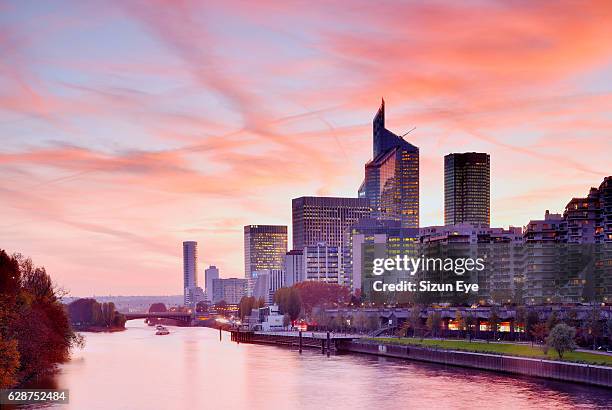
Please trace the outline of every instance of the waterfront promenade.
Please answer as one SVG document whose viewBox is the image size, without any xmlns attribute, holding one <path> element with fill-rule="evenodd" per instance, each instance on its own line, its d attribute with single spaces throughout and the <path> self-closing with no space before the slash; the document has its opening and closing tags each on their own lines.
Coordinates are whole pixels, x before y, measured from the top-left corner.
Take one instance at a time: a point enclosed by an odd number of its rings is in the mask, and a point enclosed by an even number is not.
<svg viewBox="0 0 612 410">
<path fill-rule="evenodd" d="M 562 381 L 583 383 L 612 388 L 612 367 L 537 358 L 516 356 L 501 353 L 455 350 L 434 345 L 416 345 L 408 343 L 409 339 L 373 338 L 360 334 L 349 334 L 325 332 L 308 332 L 286 331 L 274 332 L 233 330 L 231 340 L 240 343 L 265 344 L 298 348 L 300 352 L 305 348 L 315 348 L 328 355 L 333 352 L 359 353 L 428 362 L 433 363 L 544 378 Z M 513 344 L 507 343 L 489 343 L 488 345 L 508 346 Z M 475 351 L 480 343 L 473 343 Z M 601 357 L 607 359 L 607 355 L 602 354 Z"/>
</svg>

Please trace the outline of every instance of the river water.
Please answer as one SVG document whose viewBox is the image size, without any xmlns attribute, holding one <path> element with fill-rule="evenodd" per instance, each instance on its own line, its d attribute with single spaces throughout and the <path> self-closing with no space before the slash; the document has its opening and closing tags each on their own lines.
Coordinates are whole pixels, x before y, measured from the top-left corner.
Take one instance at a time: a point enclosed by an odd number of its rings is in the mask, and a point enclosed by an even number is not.
<svg viewBox="0 0 612 410">
<path fill-rule="evenodd" d="M 47 380 L 39 381 L 38 388 L 70 389 L 70 409 L 253 409 L 371 409 L 378 408 L 453 409 L 505 409 L 530 408 L 534 409 L 601 408 L 612 405 L 612 392 L 601 388 L 529 378 L 519 378 L 488 372 L 362 355 L 349 354 L 326 356 L 315 350 L 306 350 L 301 355 L 295 350 L 272 346 L 237 344 L 229 340 L 229 334 L 224 333 L 223 340 L 219 342 L 219 332 L 212 329 L 169 327 L 171 335 L 156 337 L 154 329 L 139 321 L 129 321 L 127 331 L 107 334 L 86 334 L 86 347 L 74 353 L 71 361 L 61 367 L 58 373 Z"/>
</svg>

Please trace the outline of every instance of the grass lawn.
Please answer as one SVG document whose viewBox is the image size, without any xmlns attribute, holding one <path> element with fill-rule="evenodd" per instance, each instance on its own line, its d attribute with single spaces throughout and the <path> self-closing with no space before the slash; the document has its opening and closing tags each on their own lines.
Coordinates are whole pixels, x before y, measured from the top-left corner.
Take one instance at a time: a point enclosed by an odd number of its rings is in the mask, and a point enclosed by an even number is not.
<svg viewBox="0 0 612 410">
<path fill-rule="evenodd" d="M 555 360 L 559 360 L 556 351 L 550 349 L 547 356 L 543 351 L 542 346 L 522 344 L 500 343 L 470 342 L 463 340 L 446 340 L 407 338 L 369 338 L 369 340 L 379 341 L 387 343 L 416 345 L 454 350 L 458 350 L 482 353 L 489 353 L 537 358 Z M 567 361 L 609 366 L 612 366 L 612 356 L 602 354 L 582 352 L 566 352 L 563 357 L 563 361 Z"/>
</svg>

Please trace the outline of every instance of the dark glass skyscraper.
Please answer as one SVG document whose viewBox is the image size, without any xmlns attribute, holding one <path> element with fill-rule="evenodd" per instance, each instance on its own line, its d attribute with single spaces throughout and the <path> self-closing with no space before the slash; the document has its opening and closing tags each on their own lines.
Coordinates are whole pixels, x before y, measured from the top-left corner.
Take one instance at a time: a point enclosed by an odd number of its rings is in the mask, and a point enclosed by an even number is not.
<svg viewBox="0 0 612 410">
<path fill-rule="evenodd" d="M 444 208 L 444 217 L 445 225 L 453 225 L 463 223 L 470 223 L 490 225 L 490 154 L 470 152 L 471 153 L 454 153 L 444 156 L 445 177 L 444 186 L 445 197 Z"/>
<path fill-rule="evenodd" d="M 372 216 L 377 219 L 394 220 L 401 221 L 401 228 L 419 228 L 419 149 L 385 128 L 385 107 L 384 99 L 373 121 L 373 159 L 365 165 L 365 178 L 359 190 L 359 197 L 368 198 L 372 211 Z"/>
</svg>

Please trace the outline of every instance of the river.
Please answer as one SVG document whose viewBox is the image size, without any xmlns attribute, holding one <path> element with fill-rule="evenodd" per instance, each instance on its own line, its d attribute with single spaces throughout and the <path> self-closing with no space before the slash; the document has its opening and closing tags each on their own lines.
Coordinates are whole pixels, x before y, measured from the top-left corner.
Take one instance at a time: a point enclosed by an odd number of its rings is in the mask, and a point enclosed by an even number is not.
<svg viewBox="0 0 612 410">
<path fill-rule="evenodd" d="M 362 409 L 385 408 L 448 409 L 452 408 L 479 409 L 531 408 L 535 409 L 600 408 L 612 404 L 612 392 L 601 388 L 522 377 L 514 377 L 488 372 L 354 354 L 326 356 L 315 350 L 306 350 L 300 355 L 296 350 L 271 346 L 239 344 L 230 341 L 227 333 L 219 342 L 219 332 L 212 329 L 170 327 L 171 335 L 155 336 L 152 328 L 139 321 L 129 321 L 127 331 L 115 333 L 87 333 L 85 348 L 75 352 L 71 361 L 61 366 L 58 373 L 48 379 L 39 381 L 37 387 L 70 389 L 70 409 L 291 409 L 296 408 L 329 409 Z"/>
</svg>

